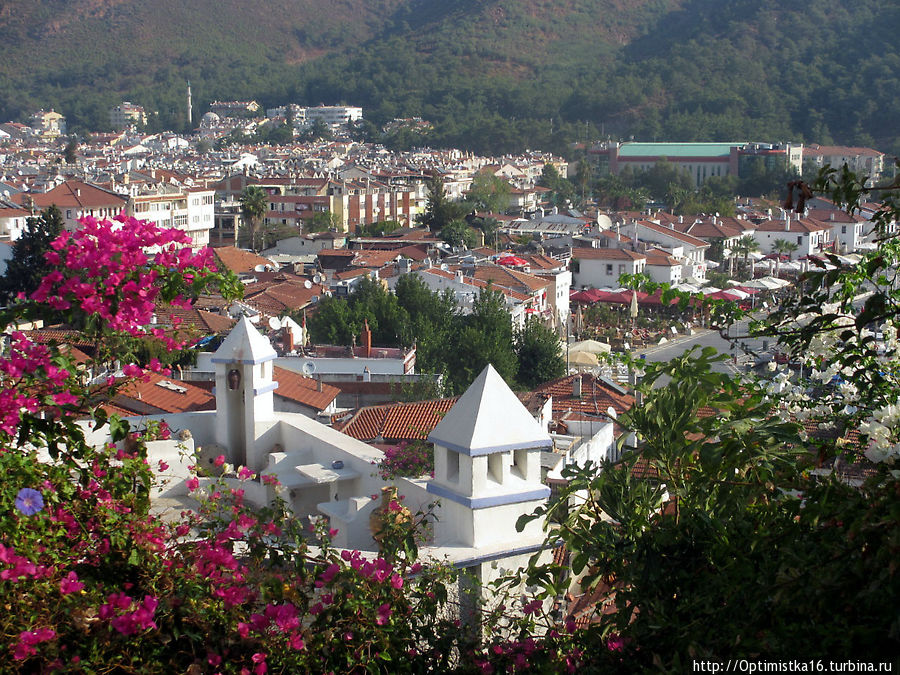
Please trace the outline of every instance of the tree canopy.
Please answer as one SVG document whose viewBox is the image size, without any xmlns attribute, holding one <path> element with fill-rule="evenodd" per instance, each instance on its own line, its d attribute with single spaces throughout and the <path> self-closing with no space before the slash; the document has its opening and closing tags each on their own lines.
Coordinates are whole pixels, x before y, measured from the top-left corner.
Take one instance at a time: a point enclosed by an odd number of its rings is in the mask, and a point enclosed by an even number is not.
<svg viewBox="0 0 900 675">
<path fill-rule="evenodd" d="M 45 276 L 56 267 L 47 262 L 45 255 L 50 249 L 50 244 L 63 231 L 64 223 L 60 210 L 54 205 L 46 209 L 38 216 L 34 216 L 26 218 L 26 226 L 20 237 L 13 244 L 12 258 L 7 262 L 5 274 L 0 280 L 0 296 L 4 303 L 9 303 L 19 292 L 29 295 L 36 290 Z"/>
</svg>

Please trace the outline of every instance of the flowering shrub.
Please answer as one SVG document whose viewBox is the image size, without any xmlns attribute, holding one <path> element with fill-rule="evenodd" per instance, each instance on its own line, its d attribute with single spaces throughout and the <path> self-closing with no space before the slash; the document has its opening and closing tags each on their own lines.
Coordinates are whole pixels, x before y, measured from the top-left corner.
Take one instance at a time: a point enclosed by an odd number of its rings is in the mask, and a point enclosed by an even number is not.
<svg viewBox="0 0 900 675">
<path fill-rule="evenodd" d="M 423 441 L 415 441 L 411 442 L 403 441 L 397 445 L 388 447 L 384 452 L 384 457 L 378 466 L 378 475 L 384 480 L 389 481 L 399 477 L 420 477 L 426 475 L 434 475 L 434 452 L 431 446 Z"/>
</svg>

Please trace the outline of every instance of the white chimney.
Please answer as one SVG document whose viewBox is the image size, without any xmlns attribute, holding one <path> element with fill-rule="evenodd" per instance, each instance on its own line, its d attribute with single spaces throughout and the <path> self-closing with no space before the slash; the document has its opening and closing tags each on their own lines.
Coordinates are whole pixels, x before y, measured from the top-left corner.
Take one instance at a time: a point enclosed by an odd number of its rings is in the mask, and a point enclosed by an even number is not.
<svg viewBox="0 0 900 675">
<path fill-rule="evenodd" d="M 787 213 L 786 212 L 784 221 L 785 223 L 785 230 L 786 232 L 790 231 L 790 229 L 791 217 L 789 213 Z"/>
<path fill-rule="evenodd" d="M 582 395 L 582 379 L 581 375 L 576 375 L 573 379 L 573 397 L 581 399 Z"/>
</svg>

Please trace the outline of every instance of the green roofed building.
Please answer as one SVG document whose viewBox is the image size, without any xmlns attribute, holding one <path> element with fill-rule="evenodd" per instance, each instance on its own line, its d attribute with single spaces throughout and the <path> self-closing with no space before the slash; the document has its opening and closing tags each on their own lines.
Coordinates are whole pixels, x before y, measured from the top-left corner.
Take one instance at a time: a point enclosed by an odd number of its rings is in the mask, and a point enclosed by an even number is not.
<svg viewBox="0 0 900 675">
<path fill-rule="evenodd" d="M 695 185 L 699 185 L 712 176 L 739 175 L 750 157 L 759 156 L 767 163 L 778 160 L 785 161 L 799 172 L 802 165 L 802 145 L 792 144 L 751 143 L 743 141 L 726 143 L 704 142 L 679 143 L 609 142 L 599 144 L 589 149 L 589 154 L 594 160 L 601 175 L 620 173 L 627 165 L 637 171 L 650 169 L 660 161 L 668 161 L 686 170 L 691 176 Z"/>
</svg>

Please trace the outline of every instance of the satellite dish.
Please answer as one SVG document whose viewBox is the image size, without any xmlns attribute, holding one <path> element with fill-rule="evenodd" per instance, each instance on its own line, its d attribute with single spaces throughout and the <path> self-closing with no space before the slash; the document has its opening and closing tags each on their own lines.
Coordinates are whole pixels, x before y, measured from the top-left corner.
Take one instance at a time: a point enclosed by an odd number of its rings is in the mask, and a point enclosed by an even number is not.
<svg viewBox="0 0 900 675">
<path fill-rule="evenodd" d="M 309 280 L 305 280 L 304 283 L 304 287 L 307 289 L 311 289 L 312 287 L 312 282 Z"/>
<path fill-rule="evenodd" d="M 607 415 L 611 418 L 615 420 L 617 417 L 617 412 L 614 407 L 610 406 L 609 406 L 607 410 Z"/>
<path fill-rule="evenodd" d="M 313 278 L 313 282 L 319 285 L 322 281 L 322 276 L 319 274 L 315 274 Z"/>
<path fill-rule="evenodd" d="M 254 271 L 257 272 L 262 272 L 266 271 L 267 267 L 267 266 L 263 264 L 259 264 L 254 267 Z"/>
<path fill-rule="evenodd" d="M 279 330 L 281 327 L 281 323 L 279 319 L 275 317 L 270 317 L 268 322 L 269 327 L 273 330 Z"/>
<path fill-rule="evenodd" d="M 316 369 L 314 363 L 308 361 L 303 364 L 302 369 L 303 374 L 308 377 L 314 373 Z"/>
</svg>

